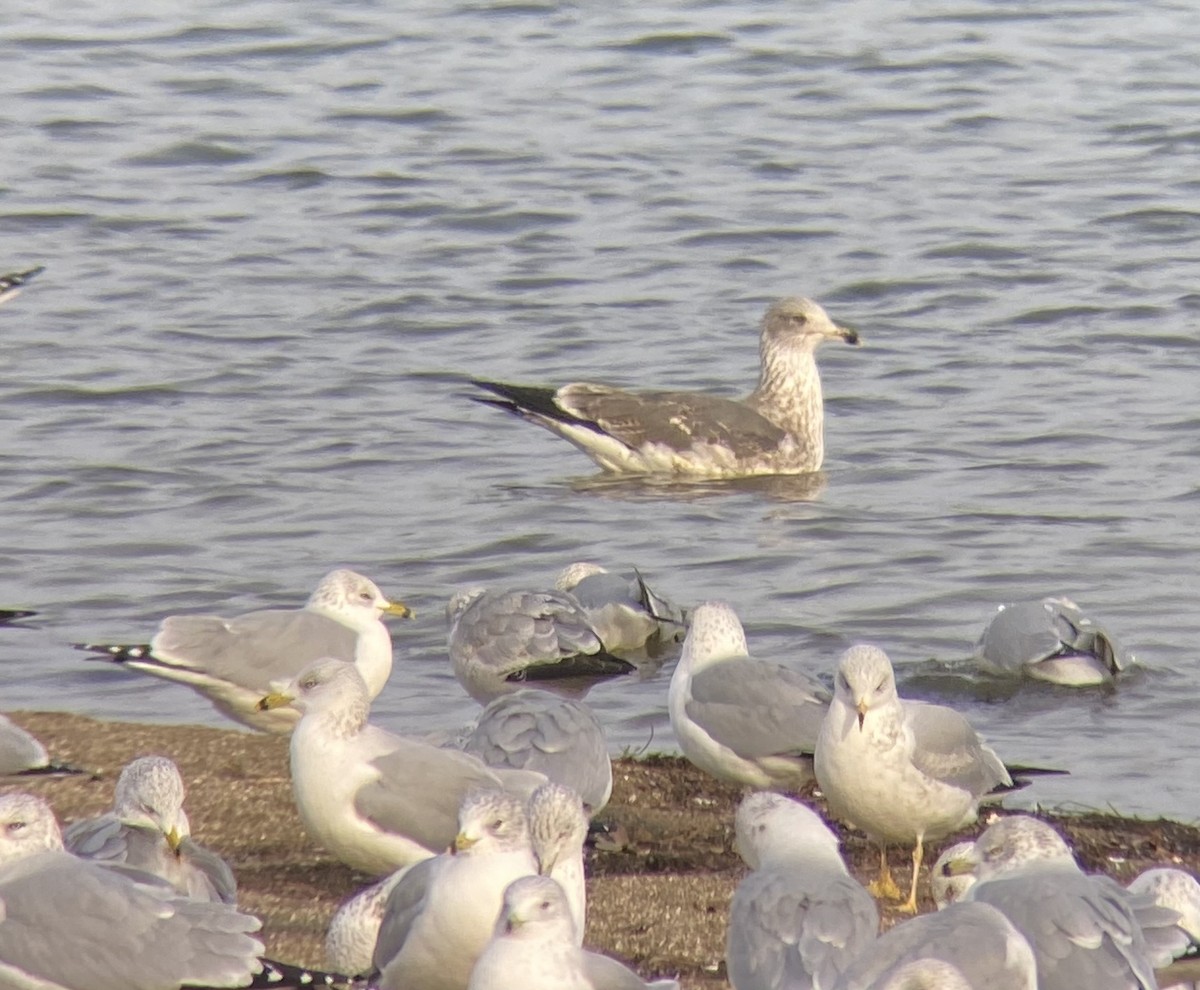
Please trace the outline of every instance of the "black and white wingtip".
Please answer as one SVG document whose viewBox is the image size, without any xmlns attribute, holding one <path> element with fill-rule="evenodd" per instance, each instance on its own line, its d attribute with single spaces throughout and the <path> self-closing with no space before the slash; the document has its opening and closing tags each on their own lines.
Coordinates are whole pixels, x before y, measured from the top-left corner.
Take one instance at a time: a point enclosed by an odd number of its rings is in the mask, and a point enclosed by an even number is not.
<svg viewBox="0 0 1200 990">
<path fill-rule="evenodd" d="M 44 270 L 44 266 L 37 266 L 28 270 L 0 275 L 0 304 L 16 296 L 26 284 Z"/>
<path fill-rule="evenodd" d="M 253 990 L 267 990 L 267 988 L 280 988 L 280 990 L 303 990 L 303 988 L 357 988 L 366 986 L 366 982 L 360 978 L 351 977 L 341 974 L 309 969 L 269 959 L 261 959 L 262 969 L 253 979 L 249 986 Z"/>
<path fill-rule="evenodd" d="M 95 780 L 100 779 L 100 775 L 94 771 L 65 764 L 58 764 L 52 763 L 42 767 L 30 768 L 19 771 L 11 776 L 20 778 L 41 777 L 54 777 L 86 775 Z"/>
<path fill-rule="evenodd" d="M 120 663 L 135 660 L 153 660 L 150 644 L 113 644 L 73 643 L 72 648 L 95 655 L 87 659 L 96 660 L 105 659 Z"/>
<path fill-rule="evenodd" d="M 14 609 L 0 608 L 0 625 L 4 625 L 9 624 L 17 620 L 38 615 L 37 611 L 25 609 Z"/>
</svg>

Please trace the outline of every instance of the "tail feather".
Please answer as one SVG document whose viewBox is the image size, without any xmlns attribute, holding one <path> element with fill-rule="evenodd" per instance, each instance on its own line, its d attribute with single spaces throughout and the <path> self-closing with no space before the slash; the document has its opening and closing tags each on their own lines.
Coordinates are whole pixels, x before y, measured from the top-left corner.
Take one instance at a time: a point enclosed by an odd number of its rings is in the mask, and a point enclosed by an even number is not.
<svg viewBox="0 0 1200 990">
<path fill-rule="evenodd" d="M 556 402 L 557 390 L 549 387 L 520 385 L 476 379 L 470 383 L 477 387 L 493 393 L 500 398 L 488 396 L 471 396 L 473 401 L 497 407 L 526 418 L 533 417 L 597 429 L 596 423 L 577 417 L 563 410 Z"/>
</svg>

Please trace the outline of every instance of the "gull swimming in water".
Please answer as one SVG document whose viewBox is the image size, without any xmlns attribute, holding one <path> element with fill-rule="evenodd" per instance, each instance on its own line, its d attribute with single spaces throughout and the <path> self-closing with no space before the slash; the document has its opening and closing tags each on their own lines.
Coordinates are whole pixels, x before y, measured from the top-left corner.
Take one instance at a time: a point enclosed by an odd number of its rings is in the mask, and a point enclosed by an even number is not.
<svg viewBox="0 0 1200 990">
<path fill-rule="evenodd" d="M 189 685 L 207 697 L 221 713 L 251 728 L 287 734 L 297 721 L 299 713 L 290 709 L 263 710 L 257 702 L 272 689 L 273 683 L 291 680 L 308 664 L 327 656 L 356 663 L 372 699 L 379 694 L 391 673 L 393 656 L 390 633 L 380 620 L 384 614 L 404 618 L 413 614 L 405 604 L 388 600 L 371 580 L 345 568 L 327 573 L 302 609 L 254 611 L 229 620 L 215 615 L 184 615 L 167 617 L 149 645 L 78 644 L 77 648 L 97 653 L 123 666 Z"/>
<path fill-rule="evenodd" d="M 721 602 L 705 602 L 692 611 L 683 649 L 668 688 L 668 709 L 672 728 L 686 759 L 719 779 L 763 789 L 778 787 L 798 788 L 812 780 L 812 756 L 829 701 L 828 691 L 817 679 L 797 669 L 751 658 L 742 626 L 731 606 Z"/>
<path fill-rule="evenodd" d="M 12 272 L 0 276 L 0 305 L 16 296 L 24 287 L 30 281 L 44 270 L 44 266 L 37 266 L 31 269 L 19 272 Z"/>
<path fill-rule="evenodd" d="M 632 576 L 613 573 L 594 563 L 577 562 L 566 566 L 555 580 L 556 590 L 570 593 L 585 611 L 592 625 L 609 651 L 620 653 L 643 650 L 652 655 L 660 651 L 663 645 L 682 639 L 686 628 L 684 611 L 651 589 L 636 570 Z"/>
<path fill-rule="evenodd" d="M 573 382 L 557 389 L 477 380 L 473 384 L 496 395 L 474 399 L 514 413 L 567 439 L 608 472 L 722 478 L 815 472 L 821 467 L 824 455 L 824 422 L 822 389 L 814 353 L 819 344 L 834 339 L 857 345 L 858 333 L 835 324 L 820 305 L 803 297 L 787 297 L 772 304 L 763 316 L 760 340 L 760 380 L 752 394 L 740 400 L 695 391 L 631 391 L 600 384 Z"/>
</svg>

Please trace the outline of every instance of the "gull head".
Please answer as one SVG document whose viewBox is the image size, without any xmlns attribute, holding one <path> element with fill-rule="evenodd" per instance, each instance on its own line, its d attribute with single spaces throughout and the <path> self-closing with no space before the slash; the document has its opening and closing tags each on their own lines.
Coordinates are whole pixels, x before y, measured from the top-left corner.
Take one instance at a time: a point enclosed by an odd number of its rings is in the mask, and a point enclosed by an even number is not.
<svg viewBox="0 0 1200 990">
<path fill-rule="evenodd" d="M 540 786 L 531 793 L 526 809 L 530 838 L 539 873 L 550 874 L 559 860 L 581 852 L 588 830 L 588 823 L 581 798 L 572 788 L 552 782 Z"/>
<path fill-rule="evenodd" d="M 183 840 L 190 836 L 190 826 L 183 806 L 185 795 L 184 782 L 175 763 L 168 758 L 160 756 L 147 756 L 133 760 L 123 768 L 115 787 L 113 812 L 124 824 L 156 830 L 165 837 L 173 852 L 178 852 Z"/>
<path fill-rule="evenodd" d="M 881 649 L 872 645 L 859 644 L 848 649 L 840 660 L 835 680 L 835 698 L 847 706 L 856 710 L 858 725 L 861 732 L 868 712 L 898 701 L 893 667 L 886 653 Z"/>
<path fill-rule="evenodd" d="M 962 971 L 957 966 L 940 959 L 928 957 L 913 960 L 890 972 L 882 982 L 876 984 L 880 990 L 972 990 L 972 985 Z"/>
<path fill-rule="evenodd" d="M 458 832 L 453 842 L 452 853 L 462 855 L 487 855 L 493 853 L 518 851 L 529 846 L 529 830 L 523 802 L 512 795 L 499 791 L 476 791 L 467 795 L 460 807 L 458 818 Z"/>
<path fill-rule="evenodd" d="M 983 832 L 963 857 L 948 861 L 945 870 L 950 875 L 972 873 L 978 882 L 1017 872 L 1029 867 L 1065 867 L 1073 870 L 1078 869 L 1072 851 L 1063 838 L 1050 825 L 1029 816 L 1015 815 L 999 819 Z"/>
<path fill-rule="evenodd" d="M 291 706 L 303 713 L 314 709 L 331 710 L 369 710 L 369 693 L 365 682 L 355 664 L 334 658 L 322 658 L 310 664 L 285 686 L 281 686 L 259 700 L 255 707 L 260 711 Z"/>
<path fill-rule="evenodd" d="M 452 630 L 468 607 L 480 598 L 486 593 L 486 588 L 477 586 L 460 590 L 453 594 L 446 605 L 446 617 L 448 629 Z"/>
<path fill-rule="evenodd" d="M 974 845 L 974 841 L 965 841 L 950 846 L 941 854 L 931 870 L 930 883 L 932 895 L 939 911 L 961 900 L 969 889 L 975 884 L 976 878 L 973 872 L 956 872 L 953 866 L 971 855 Z"/>
<path fill-rule="evenodd" d="M 811 809 L 797 801 L 773 792 L 756 792 L 746 797 L 738 807 L 735 817 L 735 849 L 752 869 L 760 869 L 764 864 L 791 861 L 831 860 L 841 863 L 838 838 Z"/>
<path fill-rule="evenodd" d="M 388 600 L 373 581 L 351 570 L 342 568 L 333 570 L 323 577 L 304 607 L 358 627 L 377 620 L 384 614 L 400 618 L 411 618 L 413 613 L 406 604 Z"/>
<path fill-rule="evenodd" d="M 788 297 L 776 301 L 767 309 L 762 326 L 762 340 L 765 347 L 792 344 L 811 350 L 825 340 L 836 339 L 856 346 L 859 342 L 858 331 L 837 325 L 818 303 L 803 297 Z"/>
<path fill-rule="evenodd" d="M 1176 911 L 1180 916 L 1179 927 L 1186 931 L 1193 941 L 1200 941 L 1200 882 L 1189 873 L 1177 868 L 1153 868 L 1143 872 L 1130 883 L 1127 888 L 1131 893 L 1148 895 L 1153 898 L 1155 904 Z"/>
<path fill-rule="evenodd" d="M 500 937 L 533 938 L 549 938 L 569 942 L 574 942 L 574 924 L 565 892 L 558 882 L 548 876 L 535 875 L 520 878 L 509 884 L 505 891 L 495 934 Z"/>
<path fill-rule="evenodd" d="M 606 569 L 594 563 L 586 562 L 576 562 L 566 566 L 556 577 L 554 586 L 556 590 L 566 592 L 570 591 L 586 578 L 600 574 L 607 573 Z"/>
<path fill-rule="evenodd" d="M 59 827 L 52 810 L 42 798 L 26 793 L 10 793 L 0 797 L 0 865 L 17 861 L 47 850 L 61 850 L 63 846 Z"/>
<path fill-rule="evenodd" d="M 723 602 L 711 601 L 700 604 L 690 614 L 688 630 L 683 645 L 679 666 L 701 668 L 713 662 L 735 657 L 744 657 L 748 655 L 748 647 L 743 627 L 732 607 Z"/>
</svg>

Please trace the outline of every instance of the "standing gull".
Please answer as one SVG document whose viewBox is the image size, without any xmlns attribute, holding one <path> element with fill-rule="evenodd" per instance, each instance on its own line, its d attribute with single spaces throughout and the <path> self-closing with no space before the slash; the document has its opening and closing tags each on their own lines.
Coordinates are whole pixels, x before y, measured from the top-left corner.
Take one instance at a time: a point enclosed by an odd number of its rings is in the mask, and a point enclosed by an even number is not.
<svg viewBox="0 0 1200 990">
<path fill-rule="evenodd" d="M 297 811 L 311 837 L 345 864 L 378 877 L 444 850 L 455 837 L 459 807 L 468 792 L 479 789 L 512 790 L 522 801 L 547 778 L 538 773 L 489 768 L 474 756 L 395 734 L 368 722 L 370 707 L 365 684 L 355 665 L 329 658 L 309 666 L 285 691 L 265 696 L 260 703 L 267 709 L 291 704 L 303 714 L 290 739 L 290 769 Z"/>
<path fill-rule="evenodd" d="M 832 814 L 862 830 L 880 846 L 880 878 L 869 887 L 876 896 L 898 897 L 900 893 L 891 877 L 886 851 L 887 844 L 911 843 L 913 868 L 909 895 L 901 910 L 917 911 L 917 883 L 926 840 L 940 838 L 975 821 L 980 800 L 996 789 L 1012 789 L 1014 783 L 1000 758 L 986 746 L 961 714 L 947 707 L 899 699 L 890 658 L 877 646 L 857 645 L 846 651 L 838 665 L 833 702 L 821 727 L 815 753 L 816 777 Z"/>
<path fill-rule="evenodd" d="M 586 920 L 586 898 L 583 849 L 588 832 L 588 823 L 579 795 L 570 788 L 554 783 L 548 783 L 536 789 L 530 797 L 527 807 L 531 846 L 537 863 L 538 873 L 552 878 L 559 883 L 566 895 L 575 927 L 578 944 L 582 944 Z"/>
<path fill-rule="evenodd" d="M 556 590 L 570 593 L 582 607 L 608 650 L 618 653 L 643 650 L 652 655 L 660 651 L 665 643 L 670 643 L 682 638 L 685 630 L 685 616 L 683 610 L 652 590 L 636 570 L 632 576 L 613 573 L 594 563 L 576 562 L 563 569 L 555 580 Z"/>
<path fill-rule="evenodd" d="M 380 620 L 384 614 L 405 618 L 412 614 L 404 603 L 388 601 L 372 581 L 352 571 L 339 568 L 325 575 L 302 609 L 254 611 L 229 620 L 213 615 L 184 615 L 165 618 L 149 646 L 82 644 L 77 648 L 99 653 L 122 665 L 170 680 L 186 683 L 206 696 L 223 714 L 253 729 L 289 733 L 299 715 L 291 709 L 264 711 L 256 704 L 277 682 L 290 680 L 312 661 L 328 656 L 356 663 L 372 699 L 378 695 L 390 675 L 393 657 L 390 633 Z"/>
<path fill-rule="evenodd" d="M 778 787 L 798 788 L 812 780 L 812 756 L 830 698 L 822 683 L 800 670 L 750 658 L 743 627 L 729 604 L 708 601 L 693 610 L 687 635 L 668 690 L 668 707 L 672 728 L 686 758 L 699 768 L 723 780 L 764 789 Z"/>
<path fill-rule="evenodd" d="M 810 808 L 779 794 L 758 791 L 743 800 L 735 816 L 735 847 L 753 871 L 737 886 L 731 905 L 725 957 L 729 981 L 736 990 L 821 990 L 832 987 L 849 962 L 871 945 L 878 931 L 878 912 L 870 894 L 849 874 L 839 851 L 838 839 Z"/>
<path fill-rule="evenodd" d="M 585 693 L 597 680 L 635 672 L 636 666 L 611 654 L 581 607 L 571 596 L 557 591 L 471 589 L 454 594 L 447 606 L 448 648 L 455 676 L 472 697 L 484 704 L 500 694 L 534 686 L 576 696 Z"/>
<path fill-rule="evenodd" d="M 5 715 L 0 715 L 0 778 L 8 776 L 63 775 L 87 773 L 88 771 L 52 762 L 44 746 L 31 734 L 11 721 Z"/>
<path fill-rule="evenodd" d="M 599 384 L 575 382 L 556 389 L 479 380 L 472 383 L 498 396 L 477 398 L 546 428 L 574 444 L 605 470 L 618 473 L 663 474 L 717 478 L 814 472 L 821 467 L 824 454 L 822 390 L 815 357 L 816 346 L 833 338 L 857 345 L 858 333 L 835 324 L 818 304 L 806 298 L 790 297 L 771 304 L 763 318 L 760 342 L 761 371 L 757 388 L 743 401 L 689 391 L 630 391 Z"/>
</svg>

